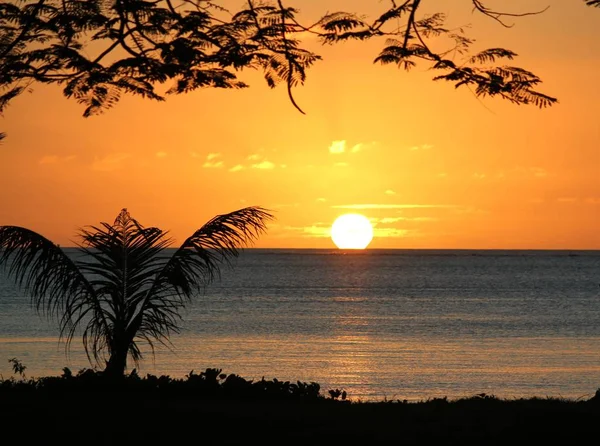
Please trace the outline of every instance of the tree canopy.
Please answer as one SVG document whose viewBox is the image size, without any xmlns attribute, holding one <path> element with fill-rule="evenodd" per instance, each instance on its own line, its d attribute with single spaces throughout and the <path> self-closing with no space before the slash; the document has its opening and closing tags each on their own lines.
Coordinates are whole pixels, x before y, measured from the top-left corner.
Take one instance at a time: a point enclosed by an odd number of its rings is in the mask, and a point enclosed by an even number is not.
<svg viewBox="0 0 600 446">
<path fill-rule="evenodd" d="M 419 62 L 427 64 L 437 73 L 433 79 L 448 81 L 457 87 L 470 86 L 476 95 L 499 97 L 517 104 L 530 104 L 543 108 L 553 104 L 558 100 L 537 90 L 542 80 L 530 71 L 509 64 L 518 54 L 506 48 L 489 48 L 474 54 L 469 50 L 473 42 L 464 30 L 446 28 L 446 15 L 441 13 L 425 14 L 422 5 L 432 3 L 425 0 L 390 0 L 383 2 L 381 14 L 371 20 L 357 13 L 340 11 L 325 14 L 314 23 L 302 23 L 298 17 L 299 10 L 283 0 L 247 0 L 241 10 L 230 11 L 210 0 L 21 0 L 0 3 L 0 114 L 14 98 L 37 82 L 60 85 L 66 97 L 73 98 L 84 106 L 84 116 L 93 115 L 113 106 L 124 92 L 156 100 L 164 100 L 165 96 L 158 93 L 157 86 L 168 82 L 167 94 L 182 94 L 202 87 L 225 88 L 243 88 L 249 86 L 238 78 L 239 71 L 246 68 L 261 69 L 270 88 L 282 83 L 286 87 L 292 104 L 301 111 L 292 94 L 293 87 L 304 84 L 308 70 L 321 56 L 306 48 L 304 37 L 307 33 L 315 34 L 322 43 L 329 45 L 350 40 L 382 39 L 383 45 L 374 63 L 393 64 L 408 71 Z M 464 0 L 471 2 L 475 12 L 485 15 L 503 26 L 510 26 L 507 20 L 543 12 L 510 13 L 489 8 L 483 0 Z M 442 50 L 432 42 L 443 37 L 447 44 Z M 590 6 L 600 7 L 600 0 L 581 0 Z"/>
</svg>

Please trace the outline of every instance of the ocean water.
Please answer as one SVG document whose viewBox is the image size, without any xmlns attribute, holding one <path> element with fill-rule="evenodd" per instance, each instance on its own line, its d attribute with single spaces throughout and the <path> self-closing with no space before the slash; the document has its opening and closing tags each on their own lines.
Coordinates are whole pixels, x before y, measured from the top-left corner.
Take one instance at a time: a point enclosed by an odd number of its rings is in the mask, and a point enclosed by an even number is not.
<svg viewBox="0 0 600 446">
<path fill-rule="evenodd" d="M 171 349 L 159 348 L 154 357 L 149 352 L 138 368 L 139 373 L 168 374 L 177 378 L 212 367 L 250 379 L 270 378 L 319 382 L 323 389 L 345 389 L 353 400 L 419 400 L 436 397 L 460 398 L 484 393 L 504 398 L 537 397 L 589 398 L 600 386 L 600 251 L 435 251 L 371 250 L 352 252 L 333 250 L 254 250 L 245 250 L 232 269 L 223 272 L 221 281 L 212 285 L 182 312 L 182 332 L 171 337 Z M 63 344 L 58 344 L 56 322 L 37 315 L 27 298 L 0 274 L 0 373 L 6 378 L 12 375 L 8 358 L 17 357 L 27 366 L 27 376 L 59 375 L 64 365 L 76 370 L 89 366 L 79 338 L 74 340 L 68 358 Z"/>
</svg>

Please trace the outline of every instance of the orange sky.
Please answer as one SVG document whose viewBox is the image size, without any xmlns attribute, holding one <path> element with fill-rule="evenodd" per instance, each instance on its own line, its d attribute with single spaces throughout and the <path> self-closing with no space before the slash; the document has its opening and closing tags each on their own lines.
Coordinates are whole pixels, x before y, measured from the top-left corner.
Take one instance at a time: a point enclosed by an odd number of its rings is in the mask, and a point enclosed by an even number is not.
<svg viewBox="0 0 600 446">
<path fill-rule="evenodd" d="M 69 245 L 78 227 L 113 220 L 123 206 L 143 224 L 168 229 L 179 242 L 214 215 L 254 204 L 274 210 L 277 218 L 257 247 L 334 248 L 328 232 L 334 218 L 345 212 L 359 212 L 368 217 L 376 228 L 371 248 L 503 248 L 600 249 L 600 83 L 600 11 L 579 1 L 551 0 L 495 1 L 488 4 L 523 11 L 551 5 L 546 14 L 517 20 L 514 27 L 506 30 L 491 20 L 471 14 L 468 1 L 457 0 L 446 6 L 450 24 L 472 24 L 470 34 L 478 39 L 476 49 L 504 46 L 521 54 L 514 64 L 531 70 L 544 80 L 541 91 L 559 97 L 559 104 L 547 110 L 518 106 L 499 100 L 478 100 L 466 89 L 455 90 L 450 84 L 432 82 L 425 65 L 407 73 L 392 66 L 372 65 L 372 60 L 384 43 L 352 43 L 318 49 L 325 58 L 309 71 L 307 85 L 296 90 L 296 99 L 308 115 L 303 116 L 290 105 L 284 87 L 270 90 L 257 72 L 245 72 L 240 76 L 252 86 L 244 91 L 204 90 L 158 103 L 128 96 L 104 115 L 82 119 L 83 107 L 64 98 L 58 87 L 35 86 L 33 93 L 20 96 L 7 110 L 0 128 L 9 135 L 0 148 L 0 223 L 32 228 L 61 245 Z M 339 9 L 377 13 L 383 6 L 377 1 L 306 1 L 295 1 L 307 17 Z"/>
</svg>

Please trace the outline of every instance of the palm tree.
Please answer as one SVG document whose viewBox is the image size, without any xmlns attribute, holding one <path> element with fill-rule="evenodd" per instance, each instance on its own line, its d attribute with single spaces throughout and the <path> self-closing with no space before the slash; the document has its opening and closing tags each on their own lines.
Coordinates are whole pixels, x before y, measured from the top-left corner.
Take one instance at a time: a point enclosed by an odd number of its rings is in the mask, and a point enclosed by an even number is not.
<svg viewBox="0 0 600 446">
<path fill-rule="evenodd" d="M 105 367 L 105 375 L 112 377 L 122 376 L 125 372 L 129 354 L 136 364 L 142 359 L 140 343 L 146 342 L 154 353 L 154 343 L 168 344 L 170 334 L 179 332 L 180 310 L 220 274 L 220 266 L 229 266 L 241 248 L 250 244 L 266 231 L 266 223 L 274 216 L 261 207 L 248 207 L 227 214 L 216 216 L 195 232 L 171 255 L 164 250 L 173 243 L 165 231 L 153 227 L 145 228 L 129 215 L 126 208 L 121 211 L 112 225 L 105 223 L 80 230 L 81 243 L 77 247 L 83 255 L 78 259 L 70 258 L 60 247 L 38 233 L 25 228 L 13 226 L 0 226 L 0 262 L 18 287 L 29 293 L 38 312 L 58 317 L 61 338 L 65 340 L 67 350 L 79 326 L 83 329 L 83 344 L 90 363 Z"/>
</svg>

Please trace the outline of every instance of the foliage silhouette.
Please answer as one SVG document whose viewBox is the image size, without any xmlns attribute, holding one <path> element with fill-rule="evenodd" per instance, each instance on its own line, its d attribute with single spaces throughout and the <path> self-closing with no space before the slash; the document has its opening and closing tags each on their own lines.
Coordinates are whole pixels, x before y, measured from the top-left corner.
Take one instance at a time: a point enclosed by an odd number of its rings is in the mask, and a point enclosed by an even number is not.
<svg viewBox="0 0 600 446">
<path fill-rule="evenodd" d="M 219 369 L 209 369 L 198 374 L 191 373 L 183 379 L 149 375 L 143 378 L 133 373 L 116 382 L 108 380 L 101 374 L 88 369 L 69 376 L 21 380 L 0 380 L 0 415 L 5 427 L 2 438 L 6 444 L 58 444 L 68 438 L 69 442 L 102 445 L 134 441 L 146 444 L 187 444 L 191 438 L 208 439 L 219 438 L 220 443 L 229 445 L 262 444 L 266 445 L 347 444 L 376 444 L 435 445 L 444 444 L 477 445 L 535 444 L 543 445 L 586 444 L 597 434 L 600 405 L 597 397 L 574 400 L 550 398 L 500 399 L 492 395 L 481 395 L 455 400 L 436 398 L 412 402 L 404 401 L 364 402 L 327 398 L 314 392 L 318 387 L 305 383 L 307 390 L 290 393 L 293 384 L 276 380 L 251 382 L 235 375 L 224 376 Z M 36 429 L 20 429 L 25 419 Z M 225 389 L 229 379 L 237 386 Z"/>
<path fill-rule="evenodd" d="M 216 216 L 191 235 L 171 256 L 164 251 L 172 242 L 164 231 L 154 227 L 144 228 L 124 208 L 112 224 L 104 223 L 81 230 L 80 259 L 73 260 L 59 247 L 41 235 L 25 228 L 12 226 L 0 226 L 0 261 L 18 286 L 29 292 L 38 311 L 58 318 L 61 338 L 65 338 L 68 349 L 78 327 L 83 327 L 83 343 L 90 363 L 100 365 L 105 362 L 105 373 L 112 377 L 124 375 L 129 354 L 136 364 L 143 357 L 139 345 L 140 341 L 147 342 L 154 353 L 154 342 L 168 344 L 170 333 L 178 332 L 179 312 L 197 293 L 219 276 L 221 266 L 230 264 L 239 253 L 239 249 L 251 243 L 266 230 L 266 223 L 274 217 L 261 207 L 248 207 L 227 214 Z"/>
<path fill-rule="evenodd" d="M 45 393 L 57 393 L 62 394 L 71 393 L 113 391 L 151 395 L 156 394 L 163 396 L 208 399 L 280 400 L 308 401 L 321 401 L 325 398 L 320 393 L 320 385 L 316 383 L 281 381 L 275 378 L 271 380 L 248 380 L 238 375 L 222 373 L 222 369 L 208 368 L 199 374 L 192 371 L 183 378 L 173 378 L 167 375 L 157 376 L 149 374 L 141 378 L 135 369 L 116 383 L 103 373 L 88 369 L 82 369 L 74 375 L 70 369 L 64 367 L 62 377 L 52 376 L 17 380 L 13 378 L 0 380 L 0 395 L 25 389 Z"/>
<path fill-rule="evenodd" d="M 327 13 L 313 24 L 303 24 L 297 19 L 298 9 L 284 5 L 283 0 L 258 1 L 248 0 L 240 11 L 229 11 L 209 0 L 159 0 L 150 2 L 139 0 L 25 0 L 17 2 L 0 2 L 0 113 L 15 98 L 36 82 L 61 85 L 65 95 L 85 105 L 84 117 L 95 114 L 113 106 L 124 92 L 156 100 L 164 100 L 155 87 L 166 82 L 172 84 L 167 94 L 185 93 L 203 87 L 226 88 L 243 88 L 248 86 L 238 79 L 237 72 L 243 68 L 261 69 L 270 88 L 283 82 L 294 106 L 300 110 L 292 95 L 292 88 L 305 82 L 307 69 L 321 56 L 303 47 L 302 36 L 308 33 L 316 35 L 324 45 L 353 40 L 383 39 L 386 44 L 374 61 L 384 64 L 394 63 L 407 71 L 422 60 L 439 73 L 434 79 L 449 81 L 457 87 L 471 85 L 477 96 L 496 96 L 518 104 L 531 104 L 541 107 L 552 105 L 557 99 L 535 90 L 542 80 L 528 70 L 494 63 L 513 59 L 517 54 L 507 49 L 491 48 L 472 56 L 467 55 L 472 42 L 462 29 L 445 28 L 445 13 L 422 14 L 424 0 L 389 0 L 385 10 L 375 20 L 369 21 L 359 14 L 344 12 Z M 474 10 L 508 27 L 506 20 L 541 12 L 515 14 L 491 9 L 481 0 L 471 0 Z M 435 50 L 431 42 L 444 36 L 448 43 L 445 49 Z M 600 0 L 582 0 L 589 6 L 600 6 Z"/>
</svg>

